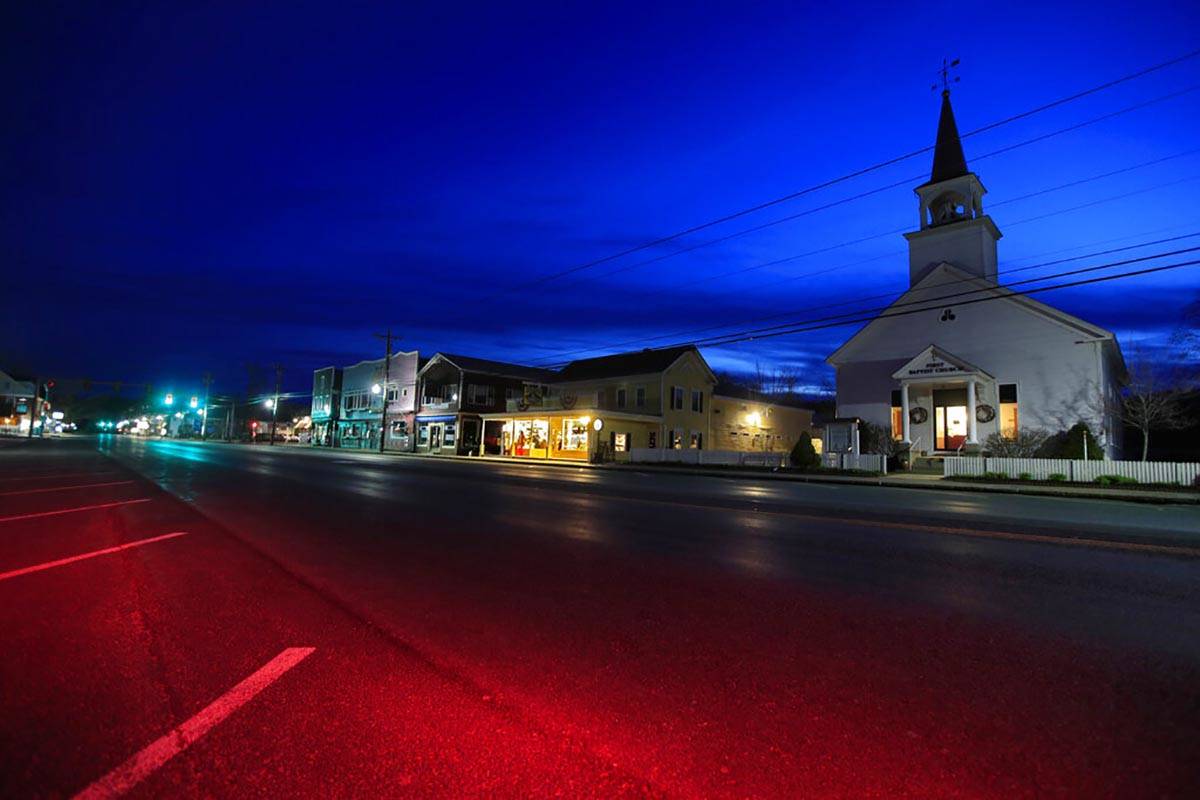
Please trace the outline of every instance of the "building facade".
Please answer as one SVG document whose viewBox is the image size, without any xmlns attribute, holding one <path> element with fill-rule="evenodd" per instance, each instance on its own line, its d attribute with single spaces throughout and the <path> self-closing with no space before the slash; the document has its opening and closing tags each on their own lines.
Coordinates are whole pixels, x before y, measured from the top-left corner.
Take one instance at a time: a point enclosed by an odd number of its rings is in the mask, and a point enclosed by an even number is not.
<svg viewBox="0 0 1200 800">
<path fill-rule="evenodd" d="M 778 400 L 765 400 L 758 394 L 741 388 L 722 384 L 717 387 L 712 397 L 712 449 L 742 452 L 790 452 L 803 432 L 813 433 L 813 411 L 792 403 Z"/>
<path fill-rule="evenodd" d="M 1000 285 L 998 281 L 998 226 L 983 211 L 984 187 L 977 175 L 968 171 L 948 95 L 944 91 L 930 181 L 916 188 L 920 218 L 919 229 L 906 235 L 908 241 L 910 288 L 826 359 L 837 373 L 837 417 L 857 417 L 885 427 L 918 453 L 975 452 L 992 433 L 1012 438 L 1024 427 L 1057 431 L 1085 421 L 1112 458 L 1120 455 L 1121 429 L 1116 410 L 1127 373 L 1118 341 L 1111 332 Z"/>
<path fill-rule="evenodd" d="M 717 380 L 696 347 L 689 346 L 627 353 L 574 361 L 535 384 L 528 382 L 517 396 L 508 399 L 501 410 L 483 415 L 484 433 L 480 453 L 518 458 L 627 461 L 633 448 L 711 448 L 712 393 Z"/>
<path fill-rule="evenodd" d="M 311 411 L 313 430 L 312 445 L 357 449 L 380 449 L 380 437 L 385 436 L 384 447 L 389 450 L 411 452 L 414 443 L 413 430 L 417 391 L 418 353 L 413 351 L 392 354 L 389 364 L 385 358 L 363 361 L 349 367 L 328 367 L 315 371 Z M 386 424 L 384 413 L 385 402 L 387 407 Z"/>
<path fill-rule="evenodd" d="M 544 387 L 555 376 L 552 371 L 454 354 L 436 353 L 422 368 L 418 377 L 420 404 L 415 420 L 415 452 L 436 455 L 478 455 L 484 443 L 483 432 L 483 416 L 503 411 L 507 403 L 530 393 L 529 387 Z"/>
</svg>

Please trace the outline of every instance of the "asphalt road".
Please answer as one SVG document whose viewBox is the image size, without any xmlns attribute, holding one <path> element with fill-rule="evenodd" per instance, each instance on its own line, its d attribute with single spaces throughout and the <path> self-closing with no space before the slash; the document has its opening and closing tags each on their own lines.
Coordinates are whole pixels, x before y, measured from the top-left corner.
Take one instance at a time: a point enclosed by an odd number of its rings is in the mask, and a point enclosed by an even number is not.
<svg viewBox="0 0 1200 800">
<path fill-rule="evenodd" d="M 294 449 L 100 438 L 0 446 L 0 796 L 84 796 L 733 797 L 1191 797 L 1200 783 L 1200 508 L 408 458 Z"/>
</svg>

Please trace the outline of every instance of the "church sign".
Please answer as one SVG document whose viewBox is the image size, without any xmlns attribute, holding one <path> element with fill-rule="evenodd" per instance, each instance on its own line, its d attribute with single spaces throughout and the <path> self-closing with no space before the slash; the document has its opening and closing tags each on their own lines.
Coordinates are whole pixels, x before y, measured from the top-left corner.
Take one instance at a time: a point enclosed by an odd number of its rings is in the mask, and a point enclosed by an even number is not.
<svg viewBox="0 0 1200 800">
<path fill-rule="evenodd" d="M 951 373 L 957 374 L 963 371 L 960 367 L 948 363 L 936 358 L 934 358 L 921 364 L 909 366 L 906 372 L 907 376 L 915 377 Z"/>
</svg>

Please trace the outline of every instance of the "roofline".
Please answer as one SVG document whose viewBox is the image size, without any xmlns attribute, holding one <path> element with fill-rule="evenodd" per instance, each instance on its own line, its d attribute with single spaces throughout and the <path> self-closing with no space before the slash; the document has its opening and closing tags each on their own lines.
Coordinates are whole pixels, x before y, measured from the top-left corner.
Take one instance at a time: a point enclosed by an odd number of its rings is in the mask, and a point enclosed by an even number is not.
<svg viewBox="0 0 1200 800">
<path fill-rule="evenodd" d="M 1058 324 L 1081 331 L 1095 338 L 1109 338 L 1115 341 L 1116 337 L 1113 332 L 999 284 L 971 275 L 947 262 L 943 261 L 927 272 L 922 281 L 939 268 L 944 268 L 963 278 L 966 284 L 975 284 L 979 291 L 994 291 L 997 297 L 1007 298 L 1019 303 L 1023 303 L 1031 310 Z M 838 356 L 844 350 L 876 321 L 880 319 L 902 298 L 920 285 L 920 280 L 916 286 L 911 286 L 899 295 L 881 312 L 865 324 L 825 359 L 825 363 L 835 367 L 839 365 Z M 919 310 L 934 310 L 934 305 L 928 308 Z M 934 297 L 929 303 L 937 302 Z"/>
</svg>

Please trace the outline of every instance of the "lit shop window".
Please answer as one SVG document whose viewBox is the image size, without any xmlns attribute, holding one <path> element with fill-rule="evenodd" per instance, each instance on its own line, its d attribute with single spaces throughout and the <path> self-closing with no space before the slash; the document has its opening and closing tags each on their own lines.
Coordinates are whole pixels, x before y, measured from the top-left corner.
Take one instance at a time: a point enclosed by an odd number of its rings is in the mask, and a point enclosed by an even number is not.
<svg viewBox="0 0 1200 800">
<path fill-rule="evenodd" d="M 893 390 L 891 393 L 891 426 L 892 438 L 900 441 L 903 437 L 903 415 L 901 395 L 901 390 Z"/>
<path fill-rule="evenodd" d="M 430 429 L 428 424 L 419 425 L 418 432 L 418 440 L 421 445 L 428 445 L 430 437 Z"/>
<path fill-rule="evenodd" d="M 1016 384 L 1000 384 L 999 389 L 999 398 L 1000 432 L 1003 437 L 1011 439 L 1016 437 L 1018 429 L 1018 407 L 1017 388 Z"/>
<path fill-rule="evenodd" d="M 703 445 L 703 435 L 699 432 L 692 432 L 691 435 L 689 445 L 690 449 L 702 449 Z"/>
<path fill-rule="evenodd" d="M 585 417 L 569 418 L 562 420 L 562 439 L 561 450 L 577 452 L 586 451 L 587 447 L 588 426 L 589 418 Z"/>
<path fill-rule="evenodd" d="M 614 452 L 627 452 L 629 443 L 629 434 L 625 433 L 614 433 L 612 435 L 612 448 Z"/>
<path fill-rule="evenodd" d="M 653 449 L 657 447 L 657 431 L 649 431 L 648 434 L 648 448 Z"/>
</svg>

